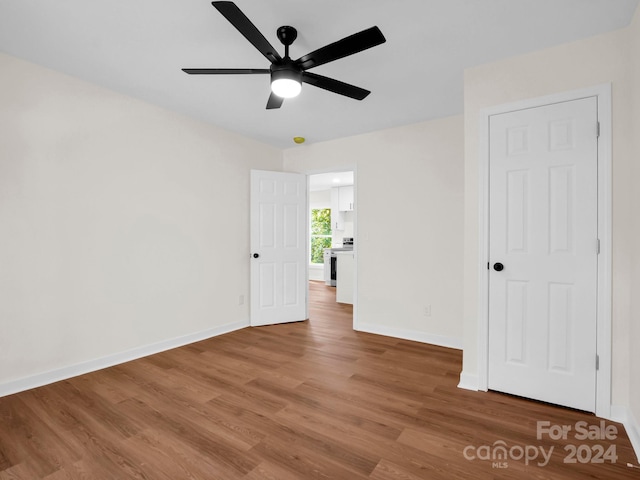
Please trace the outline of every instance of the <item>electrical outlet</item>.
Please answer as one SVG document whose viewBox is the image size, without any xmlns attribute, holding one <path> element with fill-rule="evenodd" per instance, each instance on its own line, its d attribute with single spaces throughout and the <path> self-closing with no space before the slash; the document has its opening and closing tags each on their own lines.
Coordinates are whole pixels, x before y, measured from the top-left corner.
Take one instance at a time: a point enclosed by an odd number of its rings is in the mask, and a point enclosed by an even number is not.
<svg viewBox="0 0 640 480">
<path fill-rule="evenodd" d="M 244 295 L 239 295 L 238 302 L 239 305 L 243 305 L 245 301 Z"/>
<path fill-rule="evenodd" d="M 424 307 L 424 316 L 429 317 L 431 316 L 431 305 L 428 305 Z"/>
</svg>

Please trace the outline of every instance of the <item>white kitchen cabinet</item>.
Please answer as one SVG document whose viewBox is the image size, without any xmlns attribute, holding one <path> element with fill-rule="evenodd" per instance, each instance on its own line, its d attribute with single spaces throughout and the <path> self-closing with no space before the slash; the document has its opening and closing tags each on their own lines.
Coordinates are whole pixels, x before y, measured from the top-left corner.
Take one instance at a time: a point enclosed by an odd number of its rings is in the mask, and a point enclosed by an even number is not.
<svg viewBox="0 0 640 480">
<path fill-rule="evenodd" d="M 346 186 L 338 188 L 339 192 L 339 201 L 338 205 L 340 211 L 354 211 L 354 186 Z"/>
<path fill-rule="evenodd" d="M 340 210 L 340 203 L 339 199 L 340 195 L 340 188 L 336 187 L 331 189 L 331 213 L 332 231 L 343 231 L 345 227 L 344 226 L 344 214 Z"/>
<path fill-rule="evenodd" d="M 354 298 L 354 274 L 355 264 L 353 251 L 349 251 L 347 252 L 336 252 L 337 261 L 336 286 L 336 301 L 340 303 L 353 304 Z"/>
</svg>

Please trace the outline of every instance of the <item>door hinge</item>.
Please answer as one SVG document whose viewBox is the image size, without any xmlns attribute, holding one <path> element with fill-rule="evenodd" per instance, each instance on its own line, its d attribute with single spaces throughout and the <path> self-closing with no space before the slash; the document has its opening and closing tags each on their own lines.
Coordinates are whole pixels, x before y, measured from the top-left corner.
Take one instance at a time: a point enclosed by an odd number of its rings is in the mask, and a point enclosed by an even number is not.
<svg viewBox="0 0 640 480">
<path fill-rule="evenodd" d="M 596 361 L 595 363 L 596 371 L 599 370 L 599 355 L 596 354 Z"/>
<path fill-rule="evenodd" d="M 597 239 L 596 242 L 596 251 L 597 255 L 599 255 L 601 251 L 600 239 Z"/>
<path fill-rule="evenodd" d="M 600 122 L 597 122 L 596 125 L 596 137 L 599 138 L 600 134 Z"/>
</svg>

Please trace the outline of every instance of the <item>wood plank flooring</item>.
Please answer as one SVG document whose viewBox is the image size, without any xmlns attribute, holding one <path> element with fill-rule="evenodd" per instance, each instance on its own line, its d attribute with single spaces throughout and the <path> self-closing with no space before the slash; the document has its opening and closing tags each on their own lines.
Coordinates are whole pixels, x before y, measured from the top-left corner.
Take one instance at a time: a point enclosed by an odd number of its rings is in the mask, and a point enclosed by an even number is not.
<svg viewBox="0 0 640 480">
<path fill-rule="evenodd" d="M 312 281 L 309 322 L 245 329 L 125 364 L 0 399 L 0 479 L 50 480 L 99 479 L 205 479 L 209 480 L 394 479 L 639 479 L 640 471 L 626 465 L 637 462 L 622 425 L 604 422 L 618 431 L 614 440 L 575 440 L 576 422 L 595 427 L 600 420 L 588 414 L 496 393 L 469 392 L 456 388 L 462 363 L 460 351 L 352 331 L 350 306 L 335 303 L 335 289 Z M 536 439 L 536 421 L 573 427 L 566 440 Z M 545 465 L 540 448 L 553 451 Z M 615 449 L 615 464 L 605 454 L 608 449 Z M 506 457 L 497 456 L 501 446 L 507 449 Z"/>
</svg>

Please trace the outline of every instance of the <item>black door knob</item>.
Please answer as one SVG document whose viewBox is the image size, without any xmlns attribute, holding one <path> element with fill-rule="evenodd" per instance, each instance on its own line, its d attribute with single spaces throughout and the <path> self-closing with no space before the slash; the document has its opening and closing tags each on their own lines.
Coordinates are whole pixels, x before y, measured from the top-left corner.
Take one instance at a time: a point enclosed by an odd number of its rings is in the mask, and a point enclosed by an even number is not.
<svg viewBox="0 0 640 480">
<path fill-rule="evenodd" d="M 254 253 L 253 256 L 253 258 L 259 258 L 260 255 L 258 253 Z"/>
<path fill-rule="evenodd" d="M 504 269 L 504 265 L 503 264 L 498 262 L 499 263 L 495 263 L 493 267 L 495 271 L 502 271 Z"/>
</svg>

